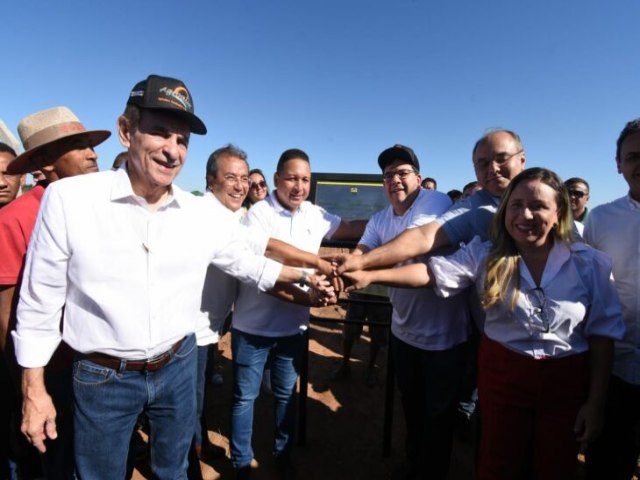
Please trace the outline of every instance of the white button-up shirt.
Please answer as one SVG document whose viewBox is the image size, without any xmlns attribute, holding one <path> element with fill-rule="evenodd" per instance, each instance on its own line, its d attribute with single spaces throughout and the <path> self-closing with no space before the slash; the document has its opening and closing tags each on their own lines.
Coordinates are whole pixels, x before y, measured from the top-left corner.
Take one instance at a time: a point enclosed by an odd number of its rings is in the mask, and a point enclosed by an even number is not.
<svg viewBox="0 0 640 480">
<path fill-rule="evenodd" d="M 155 212 L 149 209 L 144 199 L 134 194 L 125 168 L 59 180 L 46 190 L 28 251 L 17 314 L 19 323 L 13 335 L 18 363 L 25 367 L 41 367 L 47 363 L 62 338 L 75 350 L 84 353 L 97 352 L 128 359 L 143 359 L 157 355 L 185 336 L 195 332 L 206 270 L 210 262 L 243 281 L 257 283 L 262 290 L 271 288 L 280 273 L 281 265 L 254 254 L 244 241 L 238 238 L 238 231 L 225 220 L 218 222 L 200 200 L 173 185 L 171 197 Z M 62 333 L 58 322 L 63 305 L 65 309 Z"/>
<path fill-rule="evenodd" d="M 593 335 L 619 339 L 624 333 L 620 304 L 611 278 L 611 262 L 605 254 L 580 243 L 567 244 L 556 240 L 549 254 L 539 288 L 535 283 L 523 260 L 519 260 L 520 280 L 520 291 L 515 308 L 511 310 L 511 297 L 508 291 L 508 301 L 500 303 L 487 310 L 484 331 L 488 337 L 510 349 L 537 358 L 566 356 L 588 351 L 588 338 Z M 445 297 L 456 294 L 459 290 L 475 282 L 478 292 L 483 292 L 486 273 L 486 262 L 491 246 L 491 241 L 481 242 L 477 236 L 473 241 L 449 257 L 432 257 L 428 262 L 435 275 L 437 293 Z"/>
<path fill-rule="evenodd" d="M 301 250 L 317 254 L 323 238 L 329 238 L 340 226 L 341 218 L 327 212 L 322 208 L 305 200 L 294 213 L 286 209 L 277 201 L 277 194 L 275 190 L 269 197 L 253 205 L 245 218 L 245 222 L 252 228 L 260 229 L 271 238 L 279 239 L 296 247 Z M 270 337 L 277 337 L 293 335 L 308 327 L 309 313 L 308 307 L 286 302 L 270 295 L 262 293 L 250 285 L 241 284 L 233 315 L 233 327 L 245 333 Z"/>
<path fill-rule="evenodd" d="M 594 247 L 607 253 L 612 259 L 614 280 L 620 298 L 626 330 L 624 338 L 616 343 L 613 373 L 627 382 L 640 386 L 640 204 L 627 195 L 610 203 L 599 206 L 590 211 L 586 221 L 584 233 L 585 241 Z"/>
<path fill-rule="evenodd" d="M 219 341 L 221 331 L 225 321 L 232 309 L 238 290 L 238 280 L 212 264 L 208 266 L 202 293 L 200 318 L 196 336 L 198 346 L 213 344 Z M 230 211 L 212 192 L 207 191 L 202 198 L 206 205 L 212 209 L 211 221 L 216 223 L 220 229 L 225 227 L 219 217 L 228 217 L 227 222 L 242 225 L 241 231 L 245 234 L 245 238 L 256 254 L 264 254 L 269 239 L 260 229 L 249 229 L 241 223 L 247 212 L 244 207 L 234 212 Z"/>
</svg>

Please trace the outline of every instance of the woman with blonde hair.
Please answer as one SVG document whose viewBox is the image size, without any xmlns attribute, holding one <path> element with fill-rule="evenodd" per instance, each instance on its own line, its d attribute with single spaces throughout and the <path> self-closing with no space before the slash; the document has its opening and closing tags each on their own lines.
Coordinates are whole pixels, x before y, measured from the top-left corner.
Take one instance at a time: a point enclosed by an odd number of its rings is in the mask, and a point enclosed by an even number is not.
<svg viewBox="0 0 640 480">
<path fill-rule="evenodd" d="M 573 239 L 571 215 L 566 187 L 555 173 L 543 168 L 530 168 L 515 177 L 504 194 L 492 224 L 491 240 L 483 243 L 477 238 L 448 257 L 432 257 L 426 262 L 390 269 L 343 274 L 355 284 L 348 288 L 362 288 L 370 283 L 410 287 L 433 286 L 441 297 L 451 296 L 475 282 L 486 316 L 479 357 L 478 381 L 481 427 L 478 480 L 527 478 L 529 469 L 536 480 L 570 479 L 576 477 L 576 457 L 579 447 L 594 440 L 601 430 L 604 401 L 612 362 L 613 340 L 621 338 L 624 330 L 619 301 L 611 279 L 611 261 L 603 253 Z"/>
</svg>

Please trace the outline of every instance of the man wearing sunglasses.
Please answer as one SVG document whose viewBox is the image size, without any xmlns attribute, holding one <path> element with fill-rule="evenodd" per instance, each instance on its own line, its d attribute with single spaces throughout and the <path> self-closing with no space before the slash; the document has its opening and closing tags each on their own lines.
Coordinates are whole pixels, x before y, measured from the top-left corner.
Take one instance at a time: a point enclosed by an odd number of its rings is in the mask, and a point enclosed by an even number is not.
<svg viewBox="0 0 640 480">
<path fill-rule="evenodd" d="M 573 177 L 565 181 L 565 186 L 568 188 L 571 209 L 573 218 L 577 222 L 585 223 L 588 211 L 587 206 L 589 198 L 589 185 L 586 180 L 577 177 Z"/>
</svg>

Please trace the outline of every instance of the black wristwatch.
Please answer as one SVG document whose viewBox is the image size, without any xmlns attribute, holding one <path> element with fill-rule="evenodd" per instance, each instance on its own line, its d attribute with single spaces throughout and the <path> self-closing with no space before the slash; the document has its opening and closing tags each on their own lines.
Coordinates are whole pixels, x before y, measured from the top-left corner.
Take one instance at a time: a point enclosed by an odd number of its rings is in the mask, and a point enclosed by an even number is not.
<svg viewBox="0 0 640 480">
<path fill-rule="evenodd" d="M 301 287 L 305 287 L 307 284 L 307 279 L 308 275 L 307 271 L 303 270 L 302 269 L 300 278 L 298 281 L 299 286 Z"/>
</svg>

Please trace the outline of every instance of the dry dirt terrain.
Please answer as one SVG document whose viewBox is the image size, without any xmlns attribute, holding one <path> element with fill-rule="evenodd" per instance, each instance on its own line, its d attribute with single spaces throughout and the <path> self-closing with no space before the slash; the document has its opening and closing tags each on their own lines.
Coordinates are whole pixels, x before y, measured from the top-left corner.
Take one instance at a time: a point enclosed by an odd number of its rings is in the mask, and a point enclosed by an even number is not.
<svg viewBox="0 0 640 480">
<path fill-rule="evenodd" d="M 394 480 L 394 470 L 403 463 L 404 421 L 397 389 L 393 389 L 391 417 L 392 424 L 388 455 L 383 455 L 383 434 L 387 364 L 387 349 L 382 351 L 378 360 L 378 384 L 367 387 L 364 378 L 369 339 L 366 326 L 362 338 L 354 346 L 351 365 L 351 378 L 342 380 L 332 380 L 331 375 L 341 359 L 342 325 L 338 320 L 344 317 L 344 309 L 335 306 L 311 312 L 316 316 L 323 317 L 321 321 L 312 321 L 309 332 L 308 379 L 306 410 L 306 441 L 304 445 L 297 444 L 293 453 L 293 461 L 301 480 L 347 479 L 352 480 Z M 235 477 L 228 456 L 228 444 L 232 380 L 230 338 L 228 334 L 220 342 L 222 354 L 220 369 L 225 381 L 221 386 L 209 385 L 211 401 L 207 408 L 211 441 L 227 450 L 227 457 L 201 463 L 204 480 L 231 480 Z M 271 453 L 273 442 L 273 398 L 262 392 L 255 405 L 253 446 L 255 454 L 252 477 L 258 480 L 278 480 Z M 474 450 L 467 430 L 457 430 L 451 462 L 450 480 L 474 480 Z M 152 478 L 143 458 L 139 463 L 132 479 L 139 480 Z M 581 479 L 581 461 L 578 468 Z"/>
<path fill-rule="evenodd" d="M 383 429 L 387 351 L 382 351 L 378 363 L 379 382 L 371 387 L 366 385 L 364 377 L 369 338 L 366 327 L 363 336 L 353 349 L 351 378 L 338 381 L 332 380 L 331 376 L 341 357 L 341 324 L 337 322 L 312 322 L 309 334 L 307 420 L 306 445 L 294 448 L 293 460 L 301 479 L 390 479 L 395 466 L 402 463 L 404 425 L 397 390 L 394 394 L 392 415 L 391 448 L 388 456 L 383 456 Z M 216 444 L 228 449 L 231 385 L 230 337 L 226 334 L 221 343 L 223 355 L 221 366 L 224 382 L 221 386 L 208 386 L 212 391 L 212 403 L 207 406 L 210 422 L 210 439 Z M 271 396 L 262 392 L 255 406 L 254 435 L 253 442 L 255 457 L 253 478 L 268 480 L 277 478 L 271 455 L 273 440 L 273 406 Z M 201 464 L 206 479 L 233 479 L 233 471 L 228 457 Z M 452 479 L 473 479 L 466 445 L 461 443 L 453 465 Z M 338 306 L 313 312 L 324 317 L 342 318 L 345 314 Z M 133 479 L 151 478 L 146 465 L 141 461 Z"/>
</svg>

